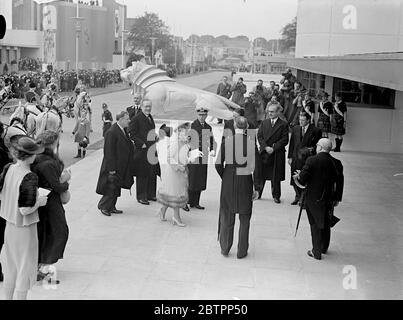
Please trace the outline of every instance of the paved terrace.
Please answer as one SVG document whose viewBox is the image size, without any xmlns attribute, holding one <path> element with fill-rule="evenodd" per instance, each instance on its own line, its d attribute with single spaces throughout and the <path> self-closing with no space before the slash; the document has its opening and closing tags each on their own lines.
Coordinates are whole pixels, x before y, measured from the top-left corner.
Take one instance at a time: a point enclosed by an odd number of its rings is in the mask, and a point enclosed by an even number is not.
<svg viewBox="0 0 403 320">
<path fill-rule="evenodd" d="M 72 166 L 73 178 L 71 188 L 72 202 L 65 207 L 70 230 L 70 236 L 64 259 L 57 264 L 58 276 L 62 283 L 54 289 L 47 289 L 38 284 L 30 294 L 29 299 L 403 299 L 403 213 L 403 176 L 393 176 L 403 170 L 403 156 L 347 152 L 336 155 L 343 161 L 345 169 L 345 186 L 344 199 L 335 214 L 342 219 L 333 231 L 329 252 L 320 262 L 308 257 L 305 252 L 311 248 L 309 225 L 304 213 L 298 235 L 294 239 L 294 233 L 298 209 L 289 204 L 293 198 L 292 190 L 287 181 L 282 184 L 283 194 L 281 205 L 274 204 L 266 189 L 262 200 L 255 202 L 251 226 L 249 256 L 242 260 L 236 259 L 237 235 L 229 258 L 222 257 L 217 239 L 217 229 L 220 183 L 220 179 L 213 166 L 209 167 L 208 190 L 203 193 L 201 203 L 206 206 L 206 211 L 181 212 L 186 228 L 173 227 L 169 222 L 161 222 L 156 215 L 160 205 L 141 206 L 135 199 L 135 186 L 131 193 L 124 191 L 117 205 L 125 214 L 105 217 L 96 209 L 99 196 L 94 193 L 102 157 L 102 150 L 97 150 L 81 161 Z M 348 290 L 343 289 L 344 266 L 354 266 L 356 270 L 356 289 Z M 214 134 L 218 140 L 222 129 L 214 125 Z M 0 298 L 4 297 L 0 283 Z M 171 217 L 173 211 L 168 211 L 167 218 Z"/>
</svg>

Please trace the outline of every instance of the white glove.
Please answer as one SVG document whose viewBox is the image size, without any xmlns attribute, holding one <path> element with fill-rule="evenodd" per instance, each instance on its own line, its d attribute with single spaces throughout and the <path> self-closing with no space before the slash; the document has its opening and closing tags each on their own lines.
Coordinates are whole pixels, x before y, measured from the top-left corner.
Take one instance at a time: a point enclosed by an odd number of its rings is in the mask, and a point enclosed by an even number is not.
<svg viewBox="0 0 403 320">
<path fill-rule="evenodd" d="M 194 150 L 192 150 L 189 155 L 189 161 L 192 162 L 193 162 L 198 158 L 203 156 L 203 154 L 200 150 L 196 149 Z"/>
<path fill-rule="evenodd" d="M 39 196 L 37 202 L 39 207 L 45 206 L 47 203 L 48 198 L 44 196 Z"/>
<path fill-rule="evenodd" d="M 216 151 L 212 150 L 209 152 L 209 156 L 214 157 L 215 157 L 215 152 Z"/>
</svg>

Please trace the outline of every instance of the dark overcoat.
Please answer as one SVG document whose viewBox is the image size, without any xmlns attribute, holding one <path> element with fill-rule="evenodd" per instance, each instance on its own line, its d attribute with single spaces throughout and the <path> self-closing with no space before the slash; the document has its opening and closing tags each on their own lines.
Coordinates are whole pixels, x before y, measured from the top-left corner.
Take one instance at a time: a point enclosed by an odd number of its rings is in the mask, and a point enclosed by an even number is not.
<svg viewBox="0 0 403 320">
<path fill-rule="evenodd" d="M 133 175 L 139 177 L 146 177 L 156 175 L 159 170 L 156 153 L 156 148 L 155 144 L 157 140 L 157 135 L 155 131 L 155 124 L 152 115 L 149 119 L 143 112 L 139 112 L 135 117 L 131 119 L 129 126 L 129 135 L 135 146 L 134 157 L 134 168 Z M 141 147 L 146 144 L 146 149 Z M 150 159 L 148 159 L 148 153 L 150 153 Z"/>
<path fill-rule="evenodd" d="M 39 219 L 38 228 L 39 250 L 39 263 L 52 264 L 63 258 L 64 251 L 67 243 L 69 232 L 64 209 L 61 201 L 60 194 L 68 190 L 69 186 L 68 182 L 60 183 L 60 177 L 64 168 L 63 164 L 55 154 L 47 148 L 44 153 L 37 156 L 34 163 L 32 164 L 31 169 L 38 177 L 38 186 L 45 189 L 51 190 L 48 196 L 47 204 L 38 209 Z"/>
<path fill-rule="evenodd" d="M 129 114 L 129 118 L 132 119 L 139 113 L 143 110 L 140 108 L 142 107 L 138 106 L 132 105 L 134 106 L 127 107 L 127 109 L 126 109 Z"/>
<path fill-rule="evenodd" d="M 112 195 L 111 192 L 109 176 L 109 172 L 116 171 L 117 181 L 113 182 L 117 184 L 118 188 L 113 191 L 113 196 L 120 196 L 120 188 L 127 189 L 131 189 L 134 181 L 132 173 L 133 171 L 133 163 L 134 149 L 133 144 L 128 135 L 124 133 L 116 122 L 106 133 L 104 145 L 104 155 L 96 190 L 97 193 L 103 195 Z"/>
<path fill-rule="evenodd" d="M 243 157 L 247 158 L 247 152 L 256 154 L 257 150 L 254 136 L 250 137 L 244 134 L 236 134 L 227 138 L 222 142 L 220 150 L 216 160 L 215 167 L 222 180 L 220 199 L 220 214 L 252 214 L 252 199 L 254 184 L 253 173 L 255 169 L 255 163 L 256 157 L 248 157 L 253 161 L 244 161 L 234 154 L 238 151 L 243 153 Z M 255 189 L 259 191 L 259 186 L 255 183 Z M 245 172 L 237 172 L 241 169 L 245 170 Z M 227 149 L 232 147 L 232 151 Z M 244 148 L 239 151 L 240 147 Z M 248 145 L 248 138 L 250 140 Z"/>
<path fill-rule="evenodd" d="M 279 181 L 285 181 L 285 148 L 289 140 L 288 132 L 289 134 L 288 124 L 279 118 L 277 120 L 273 128 L 271 125 L 271 120 L 267 119 L 262 122 L 258 132 L 258 140 L 260 147 L 260 155 L 261 179 L 264 181 L 268 180 Z M 270 155 L 264 149 L 269 146 L 273 148 L 274 152 Z"/>
<path fill-rule="evenodd" d="M 321 130 L 314 126 L 315 125 L 310 124 L 304 136 L 302 138 L 302 129 L 300 125 L 298 125 L 292 128 L 290 142 L 288 150 L 288 159 L 292 159 L 291 168 L 291 185 L 295 184 L 292 177 L 296 170 L 300 170 L 302 169 L 306 159 L 301 155 L 301 151 L 305 148 L 311 148 L 316 149 L 316 145 L 321 138 L 322 134 Z"/>
<path fill-rule="evenodd" d="M 305 201 L 305 206 L 308 213 L 308 217 L 310 225 L 315 224 L 320 228 L 324 228 L 326 215 L 329 215 L 333 206 L 333 201 L 342 201 L 344 182 L 343 167 L 341 162 L 337 159 L 333 158 L 329 153 L 322 152 L 314 156 L 308 158 L 301 172 L 300 171 L 298 182 L 302 185 L 306 186 Z"/>
<path fill-rule="evenodd" d="M 231 100 L 235 103 L 241 106 L 244 104 L 244 94 L 246 93 L 247 89 L 247 88 L 245 84 L 234 83 L 231 88 L 232 96 Z"/>
<path fill-rule="evenodd" d="M 189 173 L 188 171 L 189 183 L 189 190 L 194 191 L 201 191 L 206 189 L 207 179 L 208 163 L 209 155 L 209 151 L 216 150 L 216 143 L 214 139 L 212 131 L 212 127 L 206 123 L 204 123 L 204 128 L 198 119 L 191 124 L 192 134 L 191 132 L 190 149 L 193 150 L 198 149 L 203 152 L 203 156 L 197 159 L 195 162 L 188 165 Z M 193 136 L 196 134 L 197 132 L 197 136 Z"/>
<path fill-rule="evenodd" d="M 224 97 L 228 99 L 230 99 L 232 93 L 231 92 L 231 85 L 228 83 L 225 84 L 221 82 L 218 86 L 217 89 L 216 94 L 217 94 Z"/>
</svg>

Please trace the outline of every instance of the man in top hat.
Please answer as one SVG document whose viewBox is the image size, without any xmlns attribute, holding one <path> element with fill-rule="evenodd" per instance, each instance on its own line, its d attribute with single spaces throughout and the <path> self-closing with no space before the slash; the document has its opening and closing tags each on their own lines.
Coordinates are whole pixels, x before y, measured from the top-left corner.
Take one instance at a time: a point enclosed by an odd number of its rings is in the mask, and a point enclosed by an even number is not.
<svg viewBox="0 0 403 320">
<path fill-rule="evenodd" d="M 141 107 L 141 103 L 142 97 L 140 93 L 134 93 L 133 98 L 133 105 L 127 108 L 127 111 L 131 120 L 142 110 Z"/>
<path fill-rule="evenodd" d="M 189 204 L 191 208 L 204 209 L 204 207 L 200 206 L 200 200 L 201 192 L 206 189 L 208 164 L 209 155 L 213 157 L 215 156 L 216 148 L 216 143 L 214 139 L 211 126 L 206 123 L 206 119 L 208 114 L 208 110 L 201 107 L 197 107 L 196 110 L 198 117 L 191 125 L 191 129 L 190 146 L 192 150 L 199 149 L 203 154 L 203 156 L 199 158 L 193 163 L 188 165 L 189 171 L 189 189 L 188 187 L 189 195 Z"/>
<path fill-rule="evenodd" d="M 316 146 L 316 155 L 312 156 L 307 159 L 302 171 L 298 170 L 294 173 L 293 178 L 296 184 L 301 188 L 306 188 L 305 201 L 305 205 L 311 230 L 312 242 L 313 248 L 306 253 L 311 257 L 320 261 L 321 254 L 325 254 L 329 247 L 332 222 L 334 208 L 342 199 L 344 183 L 343 166 L 340 160 L 333 158 L 330 154 L 332 147 L 332 142 L 326 138 L 321 138 Z"/>
</svg>

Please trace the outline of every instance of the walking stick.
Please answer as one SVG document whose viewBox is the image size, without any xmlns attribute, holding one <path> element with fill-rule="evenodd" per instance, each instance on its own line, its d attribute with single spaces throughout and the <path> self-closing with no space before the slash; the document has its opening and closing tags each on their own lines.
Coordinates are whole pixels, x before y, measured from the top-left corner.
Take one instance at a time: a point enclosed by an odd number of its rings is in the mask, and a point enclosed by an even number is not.
<svg viewBox="0 0 403 320">
<path fill-rule="evenodd" d="M 300 221 L 302 213 L 302 212 L 304 205 L 305 198 L 305 194 L 304 191 L 301 195 L 300 207 L 297 223 L 294 237 L 296 237 Z"/>
</svg>

